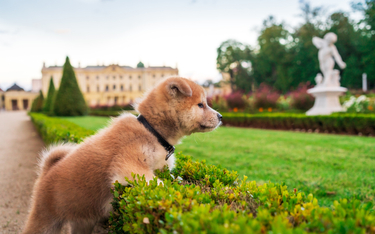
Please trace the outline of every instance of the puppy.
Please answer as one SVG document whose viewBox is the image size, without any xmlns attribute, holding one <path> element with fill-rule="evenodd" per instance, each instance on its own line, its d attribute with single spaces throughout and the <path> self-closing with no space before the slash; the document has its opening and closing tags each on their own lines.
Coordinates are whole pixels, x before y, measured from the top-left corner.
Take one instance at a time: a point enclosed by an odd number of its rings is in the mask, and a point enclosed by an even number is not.
<svg viewBox="0 0 375 234">
<path fill-rule="evenodd" d="M 142 175 L 149 181 L 154 178 L 154 171 L 167 165 L 172 169 L 174 161 L 173 153 L 174 147 L 182 137 L 197 132 L 207 132 L 213 130 L 221 124 L 221 115 L 207 105 L 205 92 L 203 88 L 190 80 L 178 77 L 171 77 L 163 81 L 145 95 L 136 108 L 142 117 L 136 117 L 130 114 L 124 114 L 113 120 L 110 126 L 87 138 L 80 145 L 70 144 L 64 144 L 53 147 L 43 153 L 40 165 L 40 172 L 33 191 L 31 210 L 23 234 L 59 233 L 66 222 L 70 224 L 72 233 L 91 233 L 96 223 L 104 218 L 108 217 L 112 208 L 110 204 L 112 197 L 110 190 L 116 180 L 126 185 L 125 177 L 131 178 L 131 173 Z"/>
</svg>

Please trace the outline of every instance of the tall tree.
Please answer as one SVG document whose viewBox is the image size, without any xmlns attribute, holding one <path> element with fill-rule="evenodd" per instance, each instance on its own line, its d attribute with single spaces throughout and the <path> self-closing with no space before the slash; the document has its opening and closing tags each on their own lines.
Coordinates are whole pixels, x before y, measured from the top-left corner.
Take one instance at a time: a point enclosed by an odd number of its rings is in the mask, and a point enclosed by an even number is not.
<svg viewBox="0 0 375 234">
<path fill-rule="evenodd" d="M 254 84 L 254 80 L 251 74 L 251 63 L 252 55 L 250 47 L 243 44 L 237 41 L 233 40 L 228 40 L 223 42 L 217 50 L 218 55 L 217 58 L 217 68 L 219 71 L 229 73 L 230 77 L 230 83 L 233 90 L 241 90 L 246 92 L 251 90 L 251 89 Z"/>
<path fill-rule="evenodd" d="M 289 89 L 292 80 L 290 76 L 288 76 L 288 68 L 291 65 L 292 57 L 288 47 L 289 41 L 291 40 L 291 36 L 288 30 L 286 30 L 283 23 L 277 23 L 274 18 L 271 16 L 263 22 L 263 28 L 259 37 L 258 36 L 259 51 L 254 56 L 253 64 L 254 76 L 258 84 L 263 83 L 273 87 L 278 90 L 285 92 Z"/>
<path fill-rule="evenodd" d="M 364 67 L 364 72 L 368 73 L 368 88 L 375 88 L 375 52 L 374 54 L 375 48 L 375 0 L 363 0 L 365 1 L 358 2 L 353 4 L 353 8 L 358 11 L 362 12 L 364 19 L 359 22 L 359 27 L 363 36 L 364 41 L 361 48 L 363 55 L 361 60 Z"/>
<path fill-rule="evenodd" d="M 53 80 L 53 77 L 51 77 L 50 80 L 48 92 L 47 96 L 44 102 L 43 109 L 44 112 L 51 113 L 53 112 L 53 105 L 55 97 L 56 92 Z"/>
<path fill-rule="evenodd" d="M 71 65 L 68 56 L 66 59 L 63 69 L 63 73 L 59 89 L 58 89 L 53 107 L 54 113 L 58 116 L 80 116 L 88 114 L 88 108 L 87 106 L 76 79 L 75 73 Z"/>
</svg>

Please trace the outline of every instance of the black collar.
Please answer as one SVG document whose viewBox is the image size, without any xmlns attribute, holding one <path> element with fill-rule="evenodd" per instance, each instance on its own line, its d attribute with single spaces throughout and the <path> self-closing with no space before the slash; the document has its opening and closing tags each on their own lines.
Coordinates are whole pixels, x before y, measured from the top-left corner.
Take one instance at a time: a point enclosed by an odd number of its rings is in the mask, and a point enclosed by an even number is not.
<svg viewBox="0 0 375 234">
<path fill-rule="evenodd" d="M 143 124 L 145 128 L 149 130 L 157 139 L 159 142 L 165 149 L 168 153 L 165 160 L 169 160 L 167 159 L 174 153 L 175 149 L 175 147 L 171 145 L 155 130 L 142 115 L 139 115 L 137 118 L 138 121 Z"/>
</svg>

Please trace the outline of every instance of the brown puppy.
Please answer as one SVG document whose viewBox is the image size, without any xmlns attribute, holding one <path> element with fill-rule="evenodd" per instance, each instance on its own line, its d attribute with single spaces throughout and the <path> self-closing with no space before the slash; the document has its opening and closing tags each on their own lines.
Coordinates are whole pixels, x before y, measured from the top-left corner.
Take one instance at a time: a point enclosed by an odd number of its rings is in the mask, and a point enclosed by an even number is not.
<svg viewBox="0 0 375 234">
<path fill-rule="evenodd" d="M 108 217 L 111 207 L 110 203 L 112 199 L 110 188 L 116 180 L 126 185 L 125 177 L 131 178 L 131 173 L 144 175 L 148 181 L 154 178 L 154 170 L 162 168 L 166 163 L 172 169 L 174 160 L 173 156 L 166 161 L 167 152 L 155 136 L 134 116 L 130 114 L 124 114 L 113 120 L 111 125 L 85 140 L 80 145 L 70 144 L 64 144 L 53 147 L 43 153 L 40 168 L 39 177 L 34 187 L 32 206 L 23 234 L 59 233 L 63 225 L 69 221 L 73 233 L 91 233 L 96 223 L 102 219 Z M 214 129 L 221 124 L 221 115 L 209 107 L 206 102 L 206 95 L 202 87 L 185 78 L 173 77 L 165 80 L 159 84 L 146 95 L 136 108 L 137 110 L 160 135 L 170 144 L 176 145 L 183 136 L 196 132 L 206 132 Z"/>
</svg>

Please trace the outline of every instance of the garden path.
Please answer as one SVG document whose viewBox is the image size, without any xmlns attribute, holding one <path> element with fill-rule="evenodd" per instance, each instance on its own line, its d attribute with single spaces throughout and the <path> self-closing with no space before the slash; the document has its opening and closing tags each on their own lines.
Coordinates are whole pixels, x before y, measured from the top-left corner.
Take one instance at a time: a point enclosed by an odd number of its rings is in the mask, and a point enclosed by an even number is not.
<svg viewBox="0 0 375 234">
<path fill-rule="evenodd" d="M 16 111 L 8 112 L 2 111 L 0 114 L 0 226 L 0 233 L 20 233 L 26 219 L 30 202 L 31 193 L 36 177 L 36 166 L 38 153 L 44 145 L 42 140 L 36 131 L 26 112 L 22 111 Z"/>
</svg>

